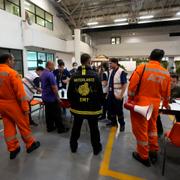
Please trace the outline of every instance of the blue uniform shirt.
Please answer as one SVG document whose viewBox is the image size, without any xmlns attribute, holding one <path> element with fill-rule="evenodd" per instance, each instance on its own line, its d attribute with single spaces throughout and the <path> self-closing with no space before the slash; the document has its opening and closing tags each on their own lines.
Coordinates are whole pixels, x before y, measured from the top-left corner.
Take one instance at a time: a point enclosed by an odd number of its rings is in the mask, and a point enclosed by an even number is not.
<svg viewBox="0 0 180 180">
<path fill-rule="evenodd" d="M 62 82 L 64 81 L 62 80 L 67 80 L 65 79 L 70 78 L 70 74 L 68 70 L 66 69 L 63 70 L 63 72 L 60 72 L 59 69 L 57 69 L 53 71 L 56 81 L 58 88 L 59 89 L 66 89 L 66 84 Z"/>
</svg>

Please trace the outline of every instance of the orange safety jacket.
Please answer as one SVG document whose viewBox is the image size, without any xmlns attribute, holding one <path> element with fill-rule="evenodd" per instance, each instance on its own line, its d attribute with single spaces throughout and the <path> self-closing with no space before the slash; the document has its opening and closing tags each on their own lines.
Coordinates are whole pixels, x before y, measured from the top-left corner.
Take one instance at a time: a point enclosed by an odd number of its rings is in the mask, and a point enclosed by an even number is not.
<svg viewBox="0 0 180 180">
<path fill-rule="evenodd" d="M 167 107 L 169 102 L 170 94 L 170 76 L 168 71 L 162 67 L 158 61 L 156 61 L 150 60 L 146 65 L 144 64 L 139 65 L 131 76 L 128 91 L 129 100 L 133 100 L 137 105 L 145 105 L 154 104 L 158 108 L 160 103 L 161 99 L 163 102 L 163 106 Z M 138 92 L 137 93 L 137 88 L 140 81 L 140 78 L 141 80 L 140 87 Z M 143 74 L 143 70 L 144 68 L 144 72 Z M 141 77 L 141 75 L 142 76 L 142 80 Z"/>
<path fill-rule="evenodd" d="M 29 111 L 29 108 L 27 100 L 27 96 L 26 96 L 22 82 L 21 78 L 20 80 L 20 75 L 14 70 L 7 65 L 5 64 L 0 64 L 0 102 L 2 103 L 9 104 L 11 107 L 11 102 L 12 102 L 16 101 L 19 105 L 21 108 L 23 112 Z"/>
</svg>

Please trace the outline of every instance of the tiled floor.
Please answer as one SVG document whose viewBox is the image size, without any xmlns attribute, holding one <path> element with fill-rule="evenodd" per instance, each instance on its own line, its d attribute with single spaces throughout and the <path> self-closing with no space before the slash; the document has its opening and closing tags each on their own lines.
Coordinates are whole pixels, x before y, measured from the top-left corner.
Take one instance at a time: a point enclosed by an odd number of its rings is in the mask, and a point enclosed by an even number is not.
<svg viewBox="0 0 180 180">
<path fill-rule="evenodd" d="M 104 158 L 104 151 L 98 156 L 93 156 L 92 149 L 90 142 L 89 132 L 87 131 L 86 124 L 83 126 L 78 150 L 76 154 L 72 154 L 69 149 L 69 140 L 70 132 L 65 134 L 60 135 L 55 132 L 51 133 L 46 133 L 45 128 L 41 121 L 40 125 L 37 127 L 33 127 L 34 134 L 41 143 L 41 147 L 36 151 L 31 154 L 27 154 L 22 143 L 22 148 L 21 152 L 15 160 L 9 160 L 9 156 L 2 135 L 0 135 L 0 179 L 3 180 L 105 180 L 120 179 L 117 174 L 116 178 L 108 176 L 103 176 L 99 175 L 99 170 L 101 166 L 101 163 Z M 174 148 L 168 148 L 168 152 L 169 156 L 166 165 L 166 173 L 164 177 L 161 176 L 162 158 L 162 154 L 159 155 L 160 160 L 156 165 L 149 168 L 145 167 L 133 159 L 131 154 L 135 147 L 135 140 L 131 132 L 131 128 L 128 111 L 125 112 L 126 122 L 126 132 L 117 134 L 117 135 L 112 146 L 112 152 L 110 155 L 109 170 L 119 173 L 123 173 L 149 180 L 159 180 L 163 179 L 176 180 L 180 180 L 180 153 L 174 150 Z M 111 129 L 106 128 L 104 123 L 100 123 L 101 136 L 103 147 L 105 150 L 110 130 Z M 168 119 L 167 115 L 162 117 L 164 128 L 169 129 L 172 124 Z M 130 180 L 127 175 L 121 180 Z"/>
</svg>

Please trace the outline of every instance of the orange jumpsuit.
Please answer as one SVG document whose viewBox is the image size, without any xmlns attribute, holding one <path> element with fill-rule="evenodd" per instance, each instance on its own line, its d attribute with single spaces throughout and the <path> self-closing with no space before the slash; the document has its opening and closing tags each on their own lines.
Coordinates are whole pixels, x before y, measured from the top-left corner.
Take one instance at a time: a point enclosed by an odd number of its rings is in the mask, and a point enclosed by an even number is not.
<svg viewBox="0 0 180 180">
<path fill-rule="evenodd" d="M 141 115 L 135 112 L 131 112 L 131 116 L 132 130 L 136 138 L 137 142 L 137 151 L 142 159 L 147 159 L 149 151 L 158 151 L 158 140 L 156 124 L 156 120 L 157 120 L 160 103 L 161 100 L 163 100 L 163 104 L 166 108 L 168 105 L 170 94 L 170 77 L 169 72 L 162 67 L 158 61 L 150 60 L 145 66 L 143 64 L 137 67 L 130 79 L 130 82 L 128 90 L 128 94 L 129 100 L 134 102 L 136 105 L 145 106 L 153 103 L 154 109 L 152 115 L 149 121 L 148 121 Z M 136 92 L 139 81 L 142 74 L 143 74 L 140 87 L 139 92 Z M 144 68 L 144 73 L 142 72 Z"/>
<path fill-rule="evenodd" d="M 20 146 L 18 141 L 16 137 L 17 132 L 16 129 L 16 124 L 20 132 L 22 138 L 26 145 L 26 148 L 29 148 L 35 140 L 33 138 L 29 124 L 28 113 L 26 116 L 24 112 L 28 112 L 29 110 L 28 102 L 27 101 L 25 92 L 19 74 L 8 66 L 4 64 L 0 64 L 0 113 L 2 117 L 4 126 L 4 135 L 5 139 L 8 149 L 8 151 L 13 151 L 17 149 Z"/>
</svg>

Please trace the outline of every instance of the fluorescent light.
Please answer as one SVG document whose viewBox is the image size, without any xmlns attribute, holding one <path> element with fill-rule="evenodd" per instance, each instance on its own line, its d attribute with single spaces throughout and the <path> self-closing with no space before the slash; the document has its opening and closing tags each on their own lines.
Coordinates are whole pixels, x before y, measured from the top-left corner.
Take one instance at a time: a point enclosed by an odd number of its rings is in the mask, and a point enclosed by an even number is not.
<svg viewBox="0 0 180 180">
<path fill-rule="evenodd" d="M 119 19 L 115 19 L 114 22 L 122 22 L 127 21 L 127 18 L 123 18 Z"/>
<path fill-rule="evenodd" d="M 116 26 L 122 26 L 130 24 L 128 23 L 120 23 L 116 24 Z"/>
<path fill-rule="evenodd" d="M 155 22 L 153 21 L 149 21 L 151 20 L 147 21 L 139 21 L 138 24 L 141 24 Z"/>
<path fill-rule="evenodd" d="M 179 16 L 180 14 L 180 12 L 177 12 L 176 15 Z"/>
<path fill-rule="evenodd" d="M 163 20 L 168 21 L 180 20 L 180 17 L 175 17 L 173 18 L 167 18 Z"/>
<path fill-rule="evenodd" d="M 110 27 L 121 26 L 130 24 L 128 23 L 115 23 L 117 24 L 112 24 L 100 25 L 89 27 L 85 27 L 80 29 L 90 29 L 101 28 Z"/>
<path fill-rule="evenodd" d="M 88 26 L 97 25 L 99 23 L 97 22 L 91 22 L 87 23 Z"/>
<path fill-rule="evenodd" d="M 148 15 L 144 16 L 140 16 L 139 19 L 150 19 L 154 17 L 153 15 Z"/>
</svg>

